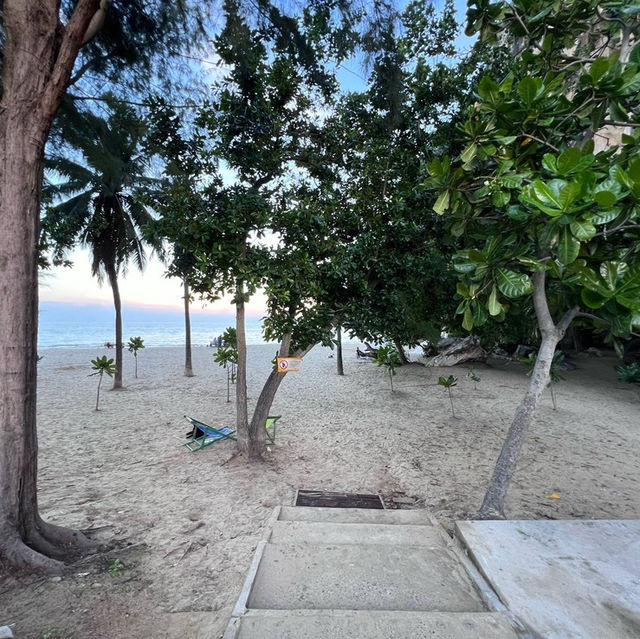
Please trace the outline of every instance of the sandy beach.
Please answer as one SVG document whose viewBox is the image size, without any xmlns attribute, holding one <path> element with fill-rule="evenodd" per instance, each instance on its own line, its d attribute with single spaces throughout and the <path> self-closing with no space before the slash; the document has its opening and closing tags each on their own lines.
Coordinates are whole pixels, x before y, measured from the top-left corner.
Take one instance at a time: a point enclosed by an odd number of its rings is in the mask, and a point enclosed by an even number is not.
<svg viewBox="0 0 640 639">
<path fill-rule="evenodd" d="M 304 360 L 301 371 L 284 379 L 271 412 L 281 415 L 276 441 L 263 464 L 251 465 L 235 453 L 234 442 L 221 442 L 195 454 L 185 450 L 186 413 L 214 425 L 233 425 L 235 401 L 226 404 L 226 372 L 213 362 L 211 348 L 194 348 L 194 378 L 183 377 L 184 351 L 180 348 L 146 348 L 138 357 L 139 378 L 135 380 L 133 356 L 125 351 L 124 392 L 108 392 L 109 380 L 105 380 L 100 412 L 94 411 L 97 377 L 89 377 L 91 358 L 114 351 L 48 349 L 39 364 L 39 501 L 43 517 L 58 524 L 91 531 L 93 538 L 117 544 L 117 549 L 100 559 L 78 565 L 73 575 L 60 578 L 29 576 L 0 579 L 0 625 L 12 623 L 16 639 L 210 638 L 221 636 L 266 522 L 276 504 L 290 504 L 297 488 L 382 493 L 389 501 L 398 497 L 404 506 L 427 507 L 445 525 L 471 515 L 479 505 L 510 420 L 528 382 L 522 364 L 474 367 L 481 378 L 476 390 L 465 369 L 429 369 L 415 364 L 399 368 L 391 394 L 387 374 L 370 361 L 355 358 L 355 343 L 345 346 L 345 377 L 337 376 L 331 351 L 317 346 Z M 508 518 L 640 518 L 640 390 L 615 379 L 616 358 L 581 355 L 556 389 L 558 408 L 553 411 L 550 395 L 545 394 L 535 423 L 527 439 L 507 501 Z M 249 392 L 250 410 L 268 374 L 277 345 L 249 346 Z M 436 384 L 439 374 L 458 376 L 453 395 L 457 417 L 453 419 L 446 391 Z"/>
</svg>

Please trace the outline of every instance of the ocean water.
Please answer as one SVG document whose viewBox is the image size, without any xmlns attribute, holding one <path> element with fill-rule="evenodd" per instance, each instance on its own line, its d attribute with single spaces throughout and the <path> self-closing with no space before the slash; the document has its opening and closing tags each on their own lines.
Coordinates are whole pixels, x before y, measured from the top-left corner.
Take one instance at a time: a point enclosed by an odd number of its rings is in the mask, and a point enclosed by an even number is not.
<svg viewBox="0 0 640 639">
<path fill-rule="evenodd" d="M 115 312 L 109 306 L 95 305 L 70 304 L 58 302 L 40 302 L 38 348 L 91 348 L 101 346 L 108 342 L 115 342 Z M 147 347 L 160 346 L 182 346 L 185 340 L 184 314 L 180 311 L 151 310 L 125 306 L 122 311 L 123 325 L 123 341 L 127 343 L 130 337 L 140 336 Z M 193 345 L 207 345 L 229 326 L 235 326 L 235 317 L 231 315 L 220 315 L 211 313 L 191 312 L 191 336 Z M 247 344 L 265 344 L 260 319 L 255 317 L 247 317 L 246 324 Z"/>
</svg>

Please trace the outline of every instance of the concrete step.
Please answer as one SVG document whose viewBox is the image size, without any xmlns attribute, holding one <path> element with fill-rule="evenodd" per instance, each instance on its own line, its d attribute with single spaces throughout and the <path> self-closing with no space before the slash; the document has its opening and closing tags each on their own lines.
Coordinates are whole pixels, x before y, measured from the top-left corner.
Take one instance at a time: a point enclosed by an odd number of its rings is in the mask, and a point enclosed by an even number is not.
<svg viewBox="0 0 640 639">
<path fill-rule="evenodd" d="M 274 544 L 268 543 L 265 547 L 246 606 L 250 609 L 294 610 L 308 609 L 379 610 L 468 612 L 483 611 L 484 607 L 468 576 L 457 560 L 443 547 L 432 548 L 416 546 L 401 547 L 395 546 L 336 544 Z"/>
<path fill-rule="evenodd" d="M 356 523 L 343 523 L 295 521 L 276 521 L 272 530 L 269 542 L 273 544 L 291 544 L 299 543 L 322 544 L 336 544 L 425 546 L 433 548 L 444 546 L 440 530 L 435 526 L 413 525 L 399 525 Z"/>
<path fill-rule="evenodd" d="M 286 521 L 328 522 L 341 523 L 372 523 L 394 525 L 416 525 L 431 526 L 432 522 L 426 509 L 405 510 L 362 509 L 354 508 L 298 507 L 282 506 L 278 520 Z"/>
<path fill-rule="evenodd" d="M 243 618 L 233 621 L 224 639 L 458 639 L 517 639 L 517 635 L 511 627 L 507 617 L 502 613 L 452 613 L 430 612 L 327 610 L 286 612 L 277 611 L 249 611 Z"/>
</svg>

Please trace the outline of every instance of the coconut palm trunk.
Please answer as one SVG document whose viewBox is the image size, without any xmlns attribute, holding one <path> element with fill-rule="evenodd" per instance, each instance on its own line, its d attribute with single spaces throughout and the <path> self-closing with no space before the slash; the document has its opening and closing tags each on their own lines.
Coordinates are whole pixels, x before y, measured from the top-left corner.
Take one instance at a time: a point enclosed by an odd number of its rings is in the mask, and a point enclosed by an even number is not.
<svg viewBox="0 0 640 639">
<path fill-rule="evenodd" d="M 112 390 L 123 389 L 122 376 L 123 350 L 122 324 L 121 303 L 118 283 L 116 266 L 112 263 L 108 263 L 105 267 L 113 295 L 115 314 L 115 330 L 116 352 L 115 362 L 116 370 Z"/>
<path fill-rule="evenodd" d="M 193 377 L 194 375 L 192 365 L 191 333 L 190 314 L 190 292 L 188 283 L 186 279 L 183 280 L 184 296 L 185 324 L 185 368 L 184 375 L 188 377 Z"/>
</svg>

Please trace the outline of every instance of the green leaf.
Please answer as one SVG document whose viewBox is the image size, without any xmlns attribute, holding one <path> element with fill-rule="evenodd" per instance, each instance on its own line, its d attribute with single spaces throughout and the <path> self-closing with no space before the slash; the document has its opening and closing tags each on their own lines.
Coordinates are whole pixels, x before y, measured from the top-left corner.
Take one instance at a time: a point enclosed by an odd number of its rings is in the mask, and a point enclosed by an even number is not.
<svg viewBox="0 0 640 639">
<path fill-rule="evenodd" d="M 558 194 L 548 185 L 540 180 L 534 180 L 531 185 L 531 190 L 538 201 L 547 206 L 557 207 L 558 209 L 562 208 L 561 202 L 559 201 Z"/>
<path fill-rule="evenodd" d="M 496 270 L 496 277 L 498 288 L 506 297 L 512 298 L 516 298 L 532 292 L 533 288 L 532 282 L 528 275 L 515 272 L 515 271 L 500 268 Z"/>
<path fill-rule="evenodd" d="M 610 65 L 608 58 L 600 57 L 595 60 L 590 67 L 589 74 L 593 80 L 594 84 L 597 84 L 598 82 L 607 71 Z"/>
<path fill-rule="evenodd" d="M 610 191 L 599 191 L 594 194 L 594 199 L 598 205 L 604 208 L 610 208 L 616 204 L 617 200 L 616 195 Z"/>
<path fill-rule="evenodd" d="M 464 234 L 466 227 L 467 221 L 464 219 L 460 219 L 453 224 L 450 229 L 451 233 L 455 237 L 459 237 Z"/>
<path fill-rule="evenodd" d="M 470 331 L 473 329 L 473 315 L 470 308 L 468 306 L 464 313 L 463 319 L 462 326 L 465 330 Z"/>
<path fill-rule="evenodd" d="M 497 294 L 497 290 L 496 286 L 494 286 L 490 295 L 488 301 L 487 307 L 490 315 L 495 316 L 499 315 L 502 310 L 502 305 L 498 301 Z"/>
<path fill-rule="evenodd" d="M 477 151 L 477 147 L 473 142 L 462 152 L 461 157 L 462 163 L 466 164 L 472 160 L 475 156 Z"/>
<path fill-rule="evenodd" d="M 518 83 L 517 88 L 518 93 L 528 107 L 535 101 L 538 91 L 542 84 L 541 80 L 537 78 L 525 77 Z"/>
<path fill-rule="evenodd" d="M 621 211 L 618 209 L 612 209 L 612 210 L 603 212 L 595 213 L 591 213 L 584 216 L 590 222 L 595 225 L 600 225 L 605 224 L 614 220 L 620 215 Z"/>
<path fill-rule="evenodd" d="M 624 274 L 627 270 L 627 265 L 623 262 L 610 261 L 608 262 L 603 262 L 600 266 L 599 271 L 601 276 L 610 290 L 614 292 L 618 281 Z"/>
<path fill-rule="evenodd" d="M 606 303 L 607 299 L 602 297 L 597 293 L 586 288 L 582 288 L 581 291 L 581 298 L 584 304 L 588 307 L 592 309 L 599 309 Z"/>
<path fill-rule="evenodd" d="M 582 159 L 582 154 L 580 150 L 574 147 L 567 149 L 560 154 L 557 160 L 557 168 L 558 172 L 564 175 L 569 173 L 579 166 Z"/>
<path fill-rule="evenodd" d="M 507 208 L 506 213 L 507 216 L 517 221 L 527 221 L 529 218 L 529 213 L 519 205 L 512 205 Z"/>
<path fill-rule="evenodd" d="M 493 205 L 497 208 L 503 208 L 509 203 L 510 199 L 510 193 L 505 191 L 495 191 L 492 195 L 491 201 Z"/>
<path fill-rule="evenodd" d="M 437 214 L 442 215 L 448 210 L 450 201 L 450 192 L 447 190 L 443 191 L 437 199 L 433 207 L 433 209 Z"/>
<path fill-rule="evenodd" d="M 571 233 L 580 241 L 588 241 L 593 238 L 596 233 L 596 229 L 594 225 L 588 222 L 582 221 L 576 221 L 570 224 Z"/>
<path fill-rule="evenodd" d="M 569 227 L 563 227 L 559 233 L 557 251 L 558 260 L 564 265 L 571 264 L 577 258 L 580 248 L 580 242 L 574 238 Z"/>
<path fill-rule="evenodd" d="M 554 174 L 558 172 L 557 161 L 555 156 L 549 153 L 543 155 L 542 163 L 543 167 L 548 171 Z"/>
<path fill-rule="evenodd" d="M 454 262 L 453 267 L 456 272 L 461 273 L 469 273 L 475 271 L 477 265 L 473 263 L 467 262 Z"/>
</svg>

